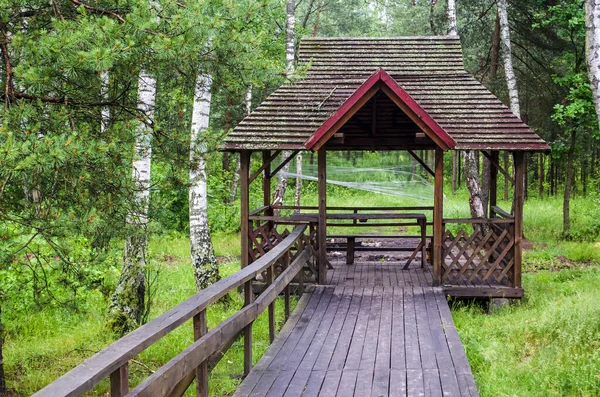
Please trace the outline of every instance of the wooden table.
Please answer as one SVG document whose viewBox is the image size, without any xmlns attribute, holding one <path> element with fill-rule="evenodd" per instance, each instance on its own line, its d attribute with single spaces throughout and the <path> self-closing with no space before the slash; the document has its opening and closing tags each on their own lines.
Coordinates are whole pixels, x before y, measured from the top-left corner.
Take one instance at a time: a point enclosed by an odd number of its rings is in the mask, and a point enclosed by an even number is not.
<svg viewBox="0 0 600 397">
<path fill-rule="evenodd" d="M 426 241 L 427 237 L 426 232 L 427 219 L 425 215 L 421 213 L 328 213 L 326 216 L 328 227 L 385 227 L 420 226 L 420 239 L 419 243 L 413 250 L 403 269 L 408 269 L 408 268 L 419 252 L 421 252 L 421 266 L 424 267 L 426 263 Z M 288 224 L 292 225 L 301 224 L 309 224 L 314 227 L 319 223 L 318 214 L 314 213 L 303 214 L 295 214 L 288 216 L 251 216 L 250 220 L 269 221 L 279 224 Z M 353 234 L 335 235 L 335 237 L 347 239 L 347 264 L 352 265 L 354 262 L 355 243 L 357 238 L 401 238 L 404 236 L 394 235 L 389 235 L 371 234 L 367 235 Z M 402 250 L 398 248 L 390 248 L 389 251 Z M 345 221 L 352 221 L 352 223 L 344 222 Z M 380 222 L 382 221 L 393 221 L 391 222 Z"/>
</svg>

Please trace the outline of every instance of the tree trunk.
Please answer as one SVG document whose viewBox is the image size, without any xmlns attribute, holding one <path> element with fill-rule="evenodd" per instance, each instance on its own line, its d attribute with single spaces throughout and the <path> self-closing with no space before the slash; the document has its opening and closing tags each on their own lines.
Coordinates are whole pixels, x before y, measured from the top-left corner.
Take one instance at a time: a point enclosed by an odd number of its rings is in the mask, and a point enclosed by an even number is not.
<svg viewBox="0 0 600 397">
<path fill-rule="evenodd" d="M 102 101 L 108 100 L 109 94 L 108 96 L 109 80 L 109 75 L 107 71 L 101 72 L 101 97 Z M 102 135 L 108 127 L 110 116 L 110 110 L 108 106 L 104 106 L 101 110 L 101 131 Z"/>
<path fill-rule="evenodd" d="M 295 200 L 294 202 L 296 207 L 299 207 L 301 203 L 302 185 L 302 154 L 301 152 L 296 155 L 296 179 Z M 298 213 L 301 211 L 297 208 L 294 212 Z"/>
<path fill-rule="evenodd" d="M 483 204 L 484 212 L 486 218 L 488 214 L 489 202 L 490 183 L 491 173 L 491 163 L 489 159 L 484 154 L 483 159 L 481 178 L 481 196 Z"/>
<path fill-rule="evenodd" d="M 600 124 L 600 0 L 585 0 L 585 7 L 586 42 L 586 55 L 589 77 L 593 99 L 598 120 Z"/>
<path fill-rule="evenodd" d="M 500 41 L 500 20 L 499 15 L 497 12 L 495 23 L 495 28 L 493 38 L 491 55 L 490 78 L 493 82 L 497 78 L 497 74 L 499 63 Z"/>
<path fill-rule="evenodd" d="M 287 0 L 286 7 L 287 22 L 286 29 L 286 65 L 288 74 L 294 72 L 295 47 L 295 37 L 294 33 L 295 23 L 295 0 Z"/>
<path fill-rule="evenodd" d="M 470 195 L 469 203 L 470 205 L 470 210 L 472 218 L 485 218 L 485 208 L 482 191 L 479 182 L 479 176 L 477 170 L 477 158 L 474 151 L 464 151 L 464 173 L 466 182 Z"/>
<path fill-rule="evenodd" d="M 456 7 L 455 0 L 447 0 L 447 9 L 448 31 L 448 35 L 458 35 L 457 23 L 456 12 Z"/>
<path fill-rule="evenodd" d="M 219 270 L 210 235 L 208 220 L 207 185 L 206 166 L 206 147 L 202 137 L 208 128 L 211 102 L 212 77 L 208 75 L 201 75 L 197 76 L 192 118 L 190 149 L 190 167 L 189 176 L 190 180 L 189 195 L 189 212 L 191 256 L 197 290 L 203 289 L 219 280 Z"/>
<path fill-rule="evenodd" d="M 431 32 L 432 35 L 436 35 L 435 18 L 435 7 L 437 3 L 437 0 L 431 0 L 429 16 L 429 21 Z"/>
<path fill-rule="evenodd" d="M 502 49 L 506 81 L 508 89 L 510 108 L 515 115 L 520 118 L 520 108 L 518 90 L 516 77 L 513 70 L 512 57 L 509 26 L 507 8 L 507 0 L 498 0 L 498 13 L 500 21 Z"/>
<path fill-rule="evenodd" d="M 452 194 L 454 195 L 456 194 L 457 186 L 457 180 L 458 156 L 458 152 L 454 150 L 453 152 L 452 150 Z"/>
<path fill-rule="evenodd" d="M 509 172 L 509 155 L 508 151 L 504 151 L 503 154 L 503 162 L 504 168 L 507 173 Z M 504 200 L 508 202 L 509 196 L 509 180 L 506 178 L 504 178 Z"/>
<path fill-rule="evenodd" d="M 570 133 L 570 144 L 567 157 L 567 171 L 564 194 L 563 207 L 563 233 L 566 234 L 570 231 L 570 205 L 571 191 L 573 179 L 573 167 L 575 147 L 576 137 L 575 129 Z"/>
<path fill-rule="evenodd" d="M 286 29 L 286 64 L 288 75 L 294 71 L 295 49 L 295 37 L 294 33 L 295 23 L 295 0 L 287 0 L 286 5 L 286 14 L 287 18 Z M 273 204 L 278 205 L 282 205 L 284 200 L 285 194 L 287 187 L 287 177 L 286 175 L 289 170 L 290 161 L 280 170 L 280 171 L 276 188 L 273 197 Z M 282 151 L 282 159 L 285 160 L 291 155 L 291 151 Z M 278 211 L 274 211 L 274 215 L 278 215 Z"/>
<path fill-rule="evenodd" d="M 127 217 L 127 221 L 132 227 L 132 233 L 126 237 L 124 252 L 124 262 L 120 277 L 108 308 L 107 319 L 107 324 L 110 329 L 120 334 L 124 334 L 134 329 L 140 324 L 145 309 L 144 305 L 145 289 L 145 268 L 148 242 L 147 235 L 148 208 L 150 189 L 152 139 L 152 131 L 149 126 L 152 121 L 153 123 L 156 93 L 156 80 L 146 72 L 142 71 L 139 76 L 138 89 L 139 104 L 137 109 L 146 116 L 147 122 L 139 123 L 136 133 L 136 151 L 133 163 L 132 179 L 136 188 L 134 206 Z"/>
</svg>

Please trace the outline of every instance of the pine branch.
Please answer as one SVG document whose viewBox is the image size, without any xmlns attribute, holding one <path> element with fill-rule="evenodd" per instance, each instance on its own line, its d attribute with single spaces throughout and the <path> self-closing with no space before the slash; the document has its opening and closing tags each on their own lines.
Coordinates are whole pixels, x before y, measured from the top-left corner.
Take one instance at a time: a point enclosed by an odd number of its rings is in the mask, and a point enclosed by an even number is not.
<svg viewBox="0 0 600 397">
<path fill-rule="evenodd" d="M 98 8 L 88 5 L 84 3 L 79 0 L 71 0 L 74 4 L 79 6 L 83 6 L 85 9 L 97 14 L 104 15 L 109 15 L 123 23 L 127 22 L 123 18 L 118 14 L 112 11 Z"/>
</svg>

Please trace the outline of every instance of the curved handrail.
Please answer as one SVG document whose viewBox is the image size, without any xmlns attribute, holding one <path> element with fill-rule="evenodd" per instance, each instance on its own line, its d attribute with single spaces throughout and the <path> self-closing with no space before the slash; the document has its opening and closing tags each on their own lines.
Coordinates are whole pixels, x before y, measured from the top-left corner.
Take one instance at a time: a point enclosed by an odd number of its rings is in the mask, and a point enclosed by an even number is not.
<svg viewBox="0 0 600 397">
<path fill-rule="evenodd" d="M 211 285 L 177 306 L 128 334 L 96 354 L 55 381 L 33 395 L 33 397 L 61 396 L 70 397 L 79 396 L 90 390 L 98 383 L 126 364 L 138 354 L 169 333 L 204 310 L 211 304 L 217 301 L 231 291 L 251 280 L 284 256 L 303 234 L 307 227 L 306 225 L 299 225 L 291 233 L 271 250 L 250 265 L 233 274 Z M 255 309 L 256 305 L 250 305 Z"/>
</svg>

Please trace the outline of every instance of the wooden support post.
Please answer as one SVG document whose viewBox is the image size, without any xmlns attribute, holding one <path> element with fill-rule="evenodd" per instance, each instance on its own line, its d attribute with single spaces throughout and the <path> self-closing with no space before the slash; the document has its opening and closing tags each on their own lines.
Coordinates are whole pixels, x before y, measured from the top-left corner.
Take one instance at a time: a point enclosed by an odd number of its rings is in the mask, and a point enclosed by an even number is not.
<svg viewBox="0 0 600 397">
<path fill-rule="evenodd" d="M 196 393 L 197 397 L 208 397 L 208 370 L 207 361 L 205 361 L 195 370 L 196 376 Z M 193 321 L 194 339 L 196 341 L 206 334 L 208 330 L 206 315 L 206 310 L 202 310 L 202 311 L 193 317 Z"/>
<path fill-rule="evenodd" d="M 497 167 L 499 158 L 499 151 L 492 151 L 490 159 L 490 181 L 489 186 L 490 190 L 489 195 L 489 213 L 491 218 L 495 217 L 496 215 L 492 209 L 497 205 L 497 183 L 498 171 L 499 171 Z"/>
<path fill-rule="evenodd" d="M 439 148 L 435 150 L 435 172 L 434 195 L 433 228 L 433 283 L 436 287 L 441 284 L 442 270 L 442 239 L 444 231 L 443 228 L 443 151 Z"/>
<path fill-rule="evenodd" d="M 347 266 L 348 265 L 354 265 L 355 249 L 356 239 L 353 237 L 348 237 L 347 240 L 346 261 Z"/>
<path fill-rule="evenodd" d="M 263 205 L 269 207 L 269 208 L 265 210 L 265 215 L 269 216 L 273 216 L 273 211 L 270 206 L 271 200 L 271 167 L 270 163 L 272 160 L 270 151 L 263 151 L 263 165 L 264 169 L 263 180 Z M 270 226 L 273 227 L 272 223 Z"/>
<path fill-rule="evenodd" d="M 250 244 L 249 234 L 250 230 L 249 215 L 249 181 L 250 161 L 251 155 L 249 151 L 245 150 L 240 152 L 240 176 L 241 198 L 241 267 L 244 268 L 250 263 L 250 258 L 249 254 Z M 252 322 L 245 327 L 243 332 L 244 336 L 244 374 L 248 374 L 252 367 Z M 253 300 L 252 281 L 245 282 L 244 288 L 245 306 L 251 304 Z"/>
<path fill-rule="evenodd" d="M 326 152 L 324 148 L 320 148 L 318 151 L 318 205 L 319 209 L 318 218 L 318 230 L 317 234 L 318 244 L 318 276 L 318 284 L 324 285 L 326 282 L 327 264 L 326 235 L 326 172 Z"/>
<path fill-rule="evenodd" d="M 128 362 L 110 374 L 110 397 L 122 397 L 126 395 L 129 390 L 128 373 Z"/>
<path fill-rule="evenodd" d="M 250 260 L 249 252 L 250 244 L 249 234 L 250 230 L 249 215 L 249 182 L 250 160 L 250 152 L 246 150 L 240 151 L 240 179 L 241 201 L 241 267 L 243 268 L 247 266 Z"/>
<path fill-rule="evenodd" d="M 525 161 L 524 152 L 513 152 L 513 157 L 515 169 L 514 216 L 514 236 L 515 240 L 514 247 L 514 266 L 513 283 L 515 288 L 520 288 L 521 286 L 522 249 L 523 226 L 524 187 Z"/>
</svg>

